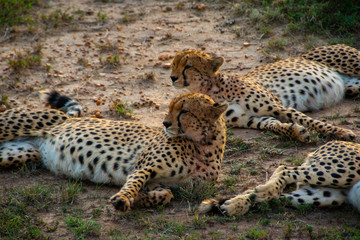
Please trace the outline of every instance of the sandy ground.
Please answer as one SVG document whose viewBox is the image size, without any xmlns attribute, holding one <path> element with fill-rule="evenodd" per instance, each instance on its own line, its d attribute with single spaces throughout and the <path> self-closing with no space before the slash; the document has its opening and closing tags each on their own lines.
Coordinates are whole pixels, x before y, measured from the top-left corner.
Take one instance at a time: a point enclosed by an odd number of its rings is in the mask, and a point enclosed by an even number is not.
<svg viewBox="0 0 360 240">
<path fill-rule="evenodd" d="M 56 24 L 49 24 L 46 30 L 40 27 L 31 32 L 23 25 L 0 35 L 0 97 L 8 97 L 7 107 L 27 107 L 40 109 L 47 107 L 39 100 L 38 91 L 46 89 L 56 89 L 81 102 L 87 109 L 86 116 L 98 116 L 111 119 L 125 119 L 114 109 L 114 103 L 122 103 L 129 111 L 130 119 L 153 127 L 160 127 L 171 98 L 187 91 L 174 89 L 170 83 L 170 62 L 176 52 L 186 49 L 200 49 L 227 59 L 221 70 L 230 74 L 244 75 L 250 69 L 268 62 L 275 56 L 283 58 L 297 55 L 305 49 L 301 43 L 291 45 L 280 51 L 274 51 L 269 55 L 264 55 L 263 50 L 269 39 L 254 31 L 242 17 L 233 18 L 231 8 L 222 2 L 152 1 L 115 1 L 108 3 L 97 1 L 50 1 L 47 8 L 40 8 L 41 14 L 49 14 L 60 9 L 75 17 L 71 22 L 61 21 Z M 350 207 L 331 209 L 312 209 L 303 215 L 291 208 L 279 214 L 268 212 L 264 214 L 255 212 L 236 219 L 213 216 L 200 216 L 206 222 L 198 228 L 194 224 L 196 204 L 185 199 L 177 199 L 163 210 L 155 209 L 137 211 L 127 214 L 116 212 L 106 200 L 118 189 L 110 186 L 96 186 L 91 183 L 84 183 L 85 191 L 73 205 L 85 208 L 84 218 L 91 218 L 92 209 L 101 209 L 102 214 L 94 219 L 102 226 L 100 233 L 88 237 L 107 239 L 112 236 L 111 230 L 116 229 L 130 238 L 144 237 L 172 239 L 241 239 L 242 235 L 254 240 L 248 229 L 264 229 L 268 234 L 262 239 L 304 239 L 312 237 L 326 239 L 326 233 L 339 229 L 354 228 L 359 233 L 360 214 Z M 313 144 L 301 144 L 272 134 L 246 129 L 233 129 L 234 137 L 239 137 L 251 147 L 249 151 L 232 151 L 236 146 L 230 145 L 224 159 L 223 172 L 218 181 L 219 195 L 233 195 L 264 181 L 278 165 L 295 157 L 304 158 L 309 151 L 324 143 L 324 138 Z M 336 107 L 308 114 L 313 117 L 324 120 L 326 116 L 335 118 L 326 121 L 348 128 L 359 134 L 359 100 L 347 99 Z M 13 187 L 38 183 L 65 184 L 67 179 L 52 174 L 46 170 L 41 169 L 31 173 L 16 174 L 4 170 L 0 171 L 0 186 Z M 42 44 L 41 66 L 15 73 L 8 65 L 8 60 L 27 49 L 32 49 L 38 44 Z M 57 231 L 48 233 L 51 239 L 66 239 L 75 237 L 65 226 L 63 220 L 64 213 L 56 208 L 37 213 L 49 227 L 60 221 Z M 187 227 L 179 233 L 170 227 L 175 224 Z M 312 225 L 314 236 L 303 230 L 306 225 Z M 270 219 L 270 224 L 265 226 L 261 224 L 261 219 Z M 231 187 L 226 183 L 229 178 L 237 180 Z M 234 33 L 235 29 L 244 29 L 240 37 Z M 242 164 L 237 173 L 233 171 Z M 251 43 L 246 48 L 244 42 Z"/>
</svg>

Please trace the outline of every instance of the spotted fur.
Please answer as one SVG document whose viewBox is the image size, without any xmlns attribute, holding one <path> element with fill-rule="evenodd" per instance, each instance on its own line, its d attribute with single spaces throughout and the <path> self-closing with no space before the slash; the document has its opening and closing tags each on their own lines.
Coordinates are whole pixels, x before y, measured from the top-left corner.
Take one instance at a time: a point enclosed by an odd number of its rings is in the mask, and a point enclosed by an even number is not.
<svg viewBox="0 0 360 240">
<path fill-rule="evenodd" d="M 360 51 L 354 48 L 341 44 L 337 45 L 333 45 L 321 47 L 316 48 L 302 55 L 303 58 L 319 63 L 323 64 L 327 66 L 332 69 L 335 69 L 338 73 L 342 74 L 341 76 L 344 82 L 345 95 L 352 96 L 360 94 Z"/>
<path fill-rule="evenodd" d="M 169 187 L 191 179 L 198 179 L 206 181 L 211 181 L 216 179 L 220 171 L 224 152 L 225 140 L 225 121 L 222 115 L 229 105 L 215 103 L 210 97 L 200 94 L 185 94 L 174 98 L 170 104 L 168 113 L 164 122 L 165 130 L 150 128 L 143 125 L 131 122 L 89 118 L 70 118 L 61 111 L 55 110 L 36 111 L 28 109 L 12 109 L 0 114 L 0 166 L 6 167 L 30 161 L 42 161 L 46 168 L 57 174 L 62 174 L 74 178 L 87 179 L 97 183 L 109 183 L 122 186 L 121 190 L 110 198 L 116 208 L 127 212 L 131 207 L 161 205 L 168 203 L 173 197 Z"/>
<path fill-rule="evenodd" d="M 358 197 L 360 193 L 360 144 L 338 141 L 332 141 L 320 147 L 309 155 L 303 164 L 299 167 L 285 166 L 281 166 L 276 169 L 271 177 L 266 183 L 239 195 L 225 201 L 220 202 L 215 199 L 209 199 L 202 202 L 200 209 L 203 213 L 216 209 L 220 209 L 224 214 L 231 215 L 236 215 L 245 214 L 254 203 L 268 201 L 281 196 L 289 199 L 293 205 L 312 204 L 315 206 L 338 206 L 347 201 L 347 196 L 350 189 L 349 201 L 360 210 L 360 205 Z M 295 191 L 290 193 L 283 193 L 285 187 L 295 182 L 299 188 Z"/>
<path fill-rule="evenodd" d="M 229 103 L 229 108 L 225 114 L 227 126 L 270 130 L 305 142 L 309 140 L 308 127 L 324 135 L 343 140 L 353 140 L 356 136 L 351 130 L 340 128 L 332 125 L 309 117 L 296 109 L 304 110 L 317 109 L 333 105 L 342 99 L 344 90 L 344 84 L 340 74 L 320 63 L 302 58 L 296 58 L 282 61 L 257 68 L 242 77 L 229 76 L 218 71 L 225 60 L 221 57 L 211 57 L 207 54 L 196 50 L 189 50 L 177 53 L 173 60 L 171 78 L 175 88 L 186 88 L 193 92 L 200 92 L 208 95 L 217 101 Z"/>
<path fill-rule="evenodd" d="M 282 60 L 262 66 L 257 67 L 241 78 L 258 83 L 275 94 L 286 107 L 291 107 L 303 112 L 311 110 L 317 110 L 327 108 L 333 106 L 341 101 L 344 96 L 344 81 L 340 74 L 334 70 L 322 64 L 299 57 Z"/>
</svg>

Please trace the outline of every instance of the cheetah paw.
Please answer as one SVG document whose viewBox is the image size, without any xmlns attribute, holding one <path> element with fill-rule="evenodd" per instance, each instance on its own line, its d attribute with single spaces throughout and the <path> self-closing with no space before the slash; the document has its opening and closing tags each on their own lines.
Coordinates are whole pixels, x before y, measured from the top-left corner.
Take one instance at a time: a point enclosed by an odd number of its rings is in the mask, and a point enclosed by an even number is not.
<svg viewBox="0 0 360 240">
<path fill-rule="evenodd" d="M 115 194 L 117 195 L 112 196 L 110 199 L 111 202 L 116 209 L 121 211 L 126 212 L 130 210 L 132 205 L 133 205 L 133 200 L 131 197 L 130 199 L 124 196 Z"/>
<path fill-rule="evenodd" d="M 336 135 L 338 139 L 347 141 L 351 141 L 355 140 L 356 136 L 353 131 L 346 129 L 341 129 Z"/>
<path fill-rule="evenodd" d="M 266 184 L 258 186 L 255 189 L 256 198 L 256 202 L 268 201 L 274 198 L 278 198 L 280 195 L 282 191 L 282 188 L 278 187 L 278 186 L 275 181 L 269 180 Z"/>
<path fill-rule="evenodd" d="M 220 208 L 223 214 L 229 216 L 242 215 L 247 213 L 252 205 L 251 200 L 251 195 L 245 194 L 247 195 L 240 195 L 226 201 L 221 205 L 220 204 Z"/>
<path fill-rule="evenodd" d="M 199 207 L 199 212 L 202 213 L 214 212 L 218 210 L 219 210 L 219 201 L 215 199 L 207 199 L 203 201 L 202 202 Z"/>
<path fill-rule="evenodd" d="M 310 134 L 308 130 L 304 127 L 297 124 L 294 124 L 293 126 L 293 130 L 298 140 L 302 142 L 306 143 L 310 142 Z"/>
<path fill-rule="evenodd" d="M 211 212 L 220 213 L 227 216 L 242 215 L 248 212 L 252 204 L 251 203 L 251 197 L 250 193 L 245 195 L 240 195 L 238 196 L 225 201 L 224 200 L 220 201 L 215 199 L 208 199 L 203 201 L 199 207 L 199 209 L 200 213 L 204 213 Z"/>
</svg>

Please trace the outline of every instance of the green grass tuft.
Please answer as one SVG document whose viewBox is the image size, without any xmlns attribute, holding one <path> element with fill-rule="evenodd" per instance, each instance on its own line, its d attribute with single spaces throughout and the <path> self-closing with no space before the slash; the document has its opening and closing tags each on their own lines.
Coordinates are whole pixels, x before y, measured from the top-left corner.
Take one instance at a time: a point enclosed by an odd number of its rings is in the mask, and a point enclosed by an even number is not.
<svg viewBox="0 0 360 240">
<path fill-rule="evenodd" d="M 238 16 L 244 16 L 255 24 L 255 28 L 264 34 L 264 27 L 266 28 L 265 32 L 269 32 L 271 26 L 275 27 L 279 24 L 286 25 L 286 32 L 291 33 L 297 32 L 310 34 L 313 33 L 328 36 L 335 36 L 329 39 L 335 39 L 336 43 L 342 42 L 352 45 L 356 43 L 353 36 L 359 33 L 360 25 L 360 2 L 352 0 L 245 0 L 233 4 L 233 9 Z M 280 40 L 275 40 L 271 45 L 278 47 L 283 47 L 284 41 Z"/>
<path fill-rule="evenodd" d="M 26 53 L 16 52 L 15 53 L 14 57 L 8 58 L 8 65 L 12 68 L 15 73 L 20 73 L 22 70 L 31 68 L 42 65 L 41 64 L 41 55 L 36 53 L 32 53 L 29 51 L 24 52 Z"/>
<path fill-rule="evenodd" d="M 68 216 L 66 220 L 65 219 L 65 224 L 66 224 L 68 229 L 69 229 L 75 233 L 76 239 L 87 239 L 88 236 L 97 236 L 99 231 L 101 228 L 99 224 L 95 221 L 91 219 L 87 220 L 84 220 L 79 217 L 76 217 Z"/>
<path fill-rule="evenodd" d="M 331 32 L 337 34 L 351 33 L 359 30 L 360 24 L 360 2 L 349 0 L 333 0 L 329 1 L 319 0 L 286 0 L 282 2 L 278 1 L 280 10 L 290 22 L 298 25 L 300 29 L 306 32 Z M 276 1 L 266 1 L 270 3 Z"/>
<path fill-rule="evenodd" d="M 58 9 L 52 12 L 48 15 L 42 14 L 40 17 L 42 21 L 42 22 L 46 24 L 46 28 L 56 28 L 60 26 L 60 24 L 65 23 L 69 23 L 73 21 L 75 16 L 69 13 L 70 9 L 71 8 L 69 8 L 64 11 L 60 9 Z"/>
<path fill-rule="evenodd" d="M 60 190 L 61 192 L 61 202 L 66 205 L 68 204 L 72 204 L 76 199 L 81 192 L 83 192 L 82 182 L 79 180 L 69 180 L 69 182 L 67 186 L 62 186 Z"/>
<path fill-rule="evenodd" d="M 175 199 L 185 199 L 191 202 L 197 202 L 204 200 L 204 199 L 214 197 L 216 192 L 217 192 L 217 188 L 215 186 L 214 182 L 210 182 L 196 181 L 194 180 L 187 183 L 183 186 L 175 188 L 172 192 L 173 192 Z"/>
<path fill-rule="evenodd" d="M 11 26 L 19 24 L 26 22 L 29 17 L 28 13 L 32 10 L 35 5 L 39 4 L 39 0 L 3 0 L 1 1 L 0 2 L 0 27 L 5 26 Z"/>
<path fill-rule="evenodd" d="M 244 142 L 241 138 L 232 136 L 234 134 L 230 131 L 228 131 L 227 134 L 227 143 L 226 150 L 224 151 L 231 152 L 236 151 L 240 152 L 249 150 L 250 149 L 250 145 Z"/>
<path fill-rule="evenodd" d="M 42 229 L 45 225 L 35 214 L 35 212 L 41 209 L 46 209 L 55 202 L 55 187 L 47 185 L 34 184 L 36 185 L 12 188 L 3 188 L 1 195 L 2 197 L 0 205 L 0 239 L 47 239 Z"/>
</svg>

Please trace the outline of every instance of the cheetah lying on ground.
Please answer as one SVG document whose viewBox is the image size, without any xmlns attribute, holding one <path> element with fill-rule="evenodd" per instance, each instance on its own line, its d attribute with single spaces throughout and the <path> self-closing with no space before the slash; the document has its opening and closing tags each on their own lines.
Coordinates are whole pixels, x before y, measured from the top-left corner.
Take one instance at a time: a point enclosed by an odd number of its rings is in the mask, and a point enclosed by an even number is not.
<svg viewBox="0 0 360 240">
<path fill-rule="evenodd" d="M 227 126 L 270 130 L 305 142 L 309 140 L 309 133 L 304 126 L 312 129 L 324 135 L 330 136 L 343 140 L 352 140 L 356 137 L 352 131 L 334 126 L 311 118 L 299 111 L 313 110 L 331 106 L 343 99 L 345 82 L 346 92 L 358 93 L 360 84 L 359 78 L 355 81 L 342 76 L 334 70 L 316 61 L 321 61 L 333 67 L 338 67 L 340 72 L 360 76 L 360 71 L 359 67 L 360 57 L 358 50 L 341 45 L 323 47 L 307 54 L 302 57 L 284 60 L 256 68 L 247 74 L 241 77 L 228 76 L 218 71 L 225 60 L 221 57 L 212 57 L 200 51 L 190 50 L 180 52 L 173 58 L 171 78 L 174 87 L 179 88 L 185 87 L 192 92 L 200 92 L 208 95 L 217 101 L 229 103 L 229 107 L 225 114 Z M 305 59 L 311 59 L 315 61 Z"/>
<path fill-rule="evenodd" d="M 225 129 L 225 121 L 222 115 L 229 105 L 215 103 L 212 99 L 205 95 L 195 93 L 181 95 L 173 99 L 169 107 L 169 111 L 164 121 L 165 131 L 151 128 L 132 122 L 90 118 L 70 118 L 62 112 L 55 110 L 36 111 L 28 109 L 12 109 L 0 114 L 0 166 L 6 167 L 30 161 L 37 161 L 41 159 L 44 165 L 54 173 L 66 175 L 73 178 L 87 179 L 97 183 L 109 183 L 117 185 L 123 185 L 120 191 L 111 197 L 111 201 L 116 208 L 127 212 L 131 207 L 142 206 L 162 205 L 169 202 L 173 197 L 169 187 L 191 179 L 197 179 L 211 181 L 217 178 L 221 168 L 226 138 Z M 63 107 L 72 100 L 63 98 L 53 91 L 48 98 L 51 105 L 76 114 L 80 113 L 79 108 L 74 108 L 74 104 L 69 104 L 71 108 Z"/>
<path fill-rule="evenodd" d="M 289 198 L 292 205 L 308 204 L 312 204 L 316 206 L 337 206 L 347 201 L 347 195 L 350 202 L 360 210 L 360 144 L 337 141 L 332 141 L 320 147 L 312 153 L 310 153 L 304 163 L 300 167 L 281 166 L 276 169 L 271 177 L 266 183 L 244 193 L 225 201 L 220 201 L 213 199 L 204 200 L 199 208 L 201 212 L 218 211 L 218 210 L 227 215 L 236 215 L 245 214 L 253 204 L 260 202 L 267 201 L 281 196 Z M 295 182 L 298 186 L 297 191 L 282 195 L 285 187 Z"/>
</svg>

